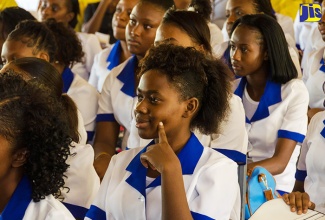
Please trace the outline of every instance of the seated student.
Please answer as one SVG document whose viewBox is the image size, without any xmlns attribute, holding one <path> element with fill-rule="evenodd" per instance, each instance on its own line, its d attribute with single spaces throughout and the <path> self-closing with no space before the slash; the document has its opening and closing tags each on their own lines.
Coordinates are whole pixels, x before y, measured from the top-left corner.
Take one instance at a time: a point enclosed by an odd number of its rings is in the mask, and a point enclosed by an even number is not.
<svg viewBox="0 0 325 220">
<path fill-rule="evenodd" d="M 40 4 L 38 12 L 39 16 L 39 20 L 44 21 L 51 18 L 55 19 L 58 22 L 62 22 L 67 27 L 74 29 L 78 22 L 77 17 L 79 13 L 79 4 L 78 0 L 59 0 L 61 1 L 53 0 L 40 0 Z M 82 48 L 84 55 L 82 61 L 78 62 L 72 67 L 72 71 L 80 76 L 87 81 L 92 67 L 95 55 L 101 51 L 101 46 L 99 41 L 96 35 L 87 33 L 77 32 L 77 35 L 81 42 Z"/>
<path fill-rule="evenodd" d="M 255 0 L 249 0 L 245 1 L 239 0 L 228 0 L 226 7 L 227 20 L 226 23 L 226 28 L 228 36 L 230 37 L 230 32 L 235 21 L 241 17 L 248 14 L 265 14 L 271 17 L 276 21 L 276 17 L 273 12 L 272 6 L 270 0 L 265 0 L 261 1 Z M 299 77 L 301 77 L 301 70 L 299 60 L 298 52 L 295 47 L 295 42 L 290 35 L 285 35 L 287 41 L 289 45 L 289 49 L 290 55 L 295 65 L 298 72 Z M 213 49 L 216 56 L 224 59 L 231 69 L 229 52 L 230 50 L 229 43 L 229 39 Z"/>
<path fill-rule="evenodd" d="M 210 35 L 209 28 L 204 18 L 200 14 L 191 11 L 169 10 L 165 14 L 161 23 L 156 32 L 155 45 L 166 43 L 187 47 L 194 47 L 204 53 L 211 55 L 212 53 L 210 42 Z M 236 162 L 246 164 L 246 158 L 248 139 L 245 124 L 245 114 L 242 102 L 238 96 L 232 94 L 229 98 L 230 112 L 227 118 L 224 119 L 220 125 L 220 129 L 218 133 L 214 133 L 208 136 L 195 131 L 195 134 L 203 146 L 214 148 L 228 156 Z M 138 130 L 135 125 L 136 123 L 134 118 L 133 120 L 127 146 L 129 148 L 133 148 L 147 145 L 150 140 L 141 139 L 138 134 Z M 230 72 L 230 70 L 223 70 L 226 72 Z"/>
<path fill-rule="evenodd" d="M 239 190 L 236 163 L 213 149 L 202 146 L 191 130 L 196 128 L 206 135 L 216 131 L 229 110 L 228 99 L 230 92 L 230 83 L 228 75 L 222 71 L 225 67 L 223 63 L 191 48 L 187 48 L 166 44 L 162 44 L 156 47 L 152 47 L 140 64 L 140 81 L 137 89 L 138 99 L 134 112 L 140 137 L 146 139 L 154 139 L 150 144 L 143 148 L 130 149 L 113 156 L 101 185 L 98 195 L 86 216 L 86 219 L 96 219 L 96 215 L 108 219 L 225 219 L 229 219 L 232 212 L 240 213 Z"/>
<path fill-rule="evenodd" d="M 16 7 L 8 7 L 0 11 L 0 51 L 1 53 L 3 43 L 4 43 L 8 35 L 11 31 L 15 29 L 15 27 L 20 21 L 27 20 L 36 20 L 31 13 L 22 8 Z M 0 59 L 0 69 L 3 64 L 2 59 Z"/>
<path fill-rule="evenodd" d="M 29 80 L 33 78 L 43 84 L 49 87 L 51 91 L 60 101 L 63 105 L 65 111 L 61 113 L 67 117 L 69 128 L 69 135 L 73 141 L 70 145 L 70 155 L 67 160 L 68 168 L 64 178 L 65 182 L 64 186 L 61 190 L 61 194 L 63 198 L 63 204 L 68 208 L 75 218 L 79 219 L 83 219 L 95 196 L 99 188 L 99 179 L 93 166 L 94 156 L 94 152 L 92 146 L 86 144 L 87 135 L 84 126 L 79 126 L 80 118 L 82 118 L 71 98 L 66 94 L 62 94 L 63 81 L 60 75 L 52 65 L 46 61 L 41 59 L 30 57 L 25 57 L 13 61 L 6 65 L 1 71 L 13 70 L 20 73 L 24 78 Z"/>
<path fill-rule="evenodd" d="M 309 94 L 309 105 L 308 116 L 309 120 L 318 112 L 325 110 L 325 99 L 324 95 L 325 89 L 325 73 L 324 75 L 325 69 L 324 63 L 325 45 L 324 43 L 325 39 L 325 33 L 324 35 L 325 27 L 325 1 L 322 2 L 323 12 L 322 17 L 318 24 L 318 28 L 317 33 L 318 31 L 319 36 L 322 40 L 322 45 L 317 48 L 312 52 L 304 54 L 306 61 L 303 71 L 303 76 L 302 80 L 303 80 L 308 90 Z"/>
<path fill-rule="evenodd" d="M 73 72 L 70 68 L 73 63 L 80 61 L 83 55 L 81 45 L 74 31 L 65 27 L 62 23 L 57 23 L 52 19 L 43 23 L 35 21 L 25 21 L 20 23 L 15 30 L 11 32 L 3 46 L 2 55 L 2 59 L 8 62 L 21 57 L 35 57 L 44 59 L 52 63 L 61 74 L 61 76 L 64 82 L 63 92 L 68 94 L 76 104 L 78 109 L 81 113 L 88 136 L 88 141 L 92 140 L 94 133 L 96 114 L 97 116 L 98 100 L 98 93 L 92 86 L 78 75 Z"/>
<path fill-rule="evenodd" d="M 114 14 L 112 22 L 113 26 L 113 32 L 114 36 L 118 41 L 114 44 L 109 46 L 96 55 L 94 59 L 94 62 L 88 82 L 96 88 L 100 92 L 101 92 L 103 84 L 107 76 L 113 68 L 119 65 L 131 56 L 131 54 L 128 49 L 126 40 L 125 31 L 126 26 L 128 23 L 130 18 L 130 14 L 133 8 L 138 2 L 138 0 L 120 0 L 116 6 L 116 10 Z"/>
<path fill-rule="evenodd" d="M 286 203 L 291 206 L 292 212 L 297 211 L 297 214 L 306 213 L 308 208 L 311 209 L 315 209 L 325 214 L 325 190 L 324 186 L 325 182 L 323 170 L 324 172 L 325 138 L 325 111 L 320 111 L 310 121 L 306 137 L 303 143 L 297 166 L 296 179 L 295 186 L 291 194 L 286 194 L 282 197 Z"/>
<path fill-rule="evenodd" d="M 55 198 L 60 198 L 60 190 L 64 185 L 64 176 L 69 166 L 66 162 L 69 155 L 70 155 L 69 146 L 71 139 L 68 132 L 68 123 L 64 114 L 62 105 L 56 97 L 45 87 L 32 80 L 27 83 L 23 78 L 16 73 L 9 70 L 0 75 L 0 155 L 1 161 L 0 184 L 0 219 L 24 219 L 55 220 L 59 219 L 66 220 L 74 220 L 73 215 Z"/>
<path fill-rule="evenodd" d="M 113 44 L 117 41 L 113 35 L 113 30 L 112 21 L 118 1 L 116 0 L 106 1 L 108 0 L 101 0 L 103 1 L 88 4 L 84 12 L 84 19 L 82 27 L 82 31 L 88 33 L 93 33 L 98 32 L 106 34 L 109 36 L 109 44 Z"/>
<path fill-rule="evenodd" d="M 246 15 L 238 19 L 234 24 L 231 32 L 230 51 L 231 63 L 235 74 L 242 78 L 235 80 L 234 93 L 241 98 L 244 106 L 246 118 L 246 126 L 249 140 L 248 159 L 252 163 L 248 163 L 248 169 L 252 169 L 255 166 L 261 166 L 265 168 L 274 176 L 277 183 L 277 190 L 282 194 L 285 192 L 291 192 L 294 184 L 294 175 L 300 148 L 299 143 L 302 143 L 307 129 L 307 122 L 308 92 L 301 79 L 297 79 L 297 71 L 291 59 L 283 31 L 279 25 L 274 19 L 267 15 L 261 14 L 254 15 Z"/>
<path fill-rule="evenodd" d="M 94 143 L 95 157 L 95 161 L 94 165 L 100 178 L 104 177 L 110 159 L 115 153 L 120 126 L 125 128 L 122 145 L 122 149 L 125 149 L 130 130 L 132 119 L 134 116 L 133 111 L 137 98 L 135 91 L 138 81 L 136 77 L 138 69 L 138 63 L 145 55 L 147 51 L 154 42 L 156 31 L 162 19 L 164 14 L 173 4 L 173 0 L 140 0 L 132 10 L 129 22 L 126 28 L 126 38 L 128 49 L 133 56 L 118 66 L 113 69 L 105 80 L 99 100 L 99 105 Z"/>
</svg>

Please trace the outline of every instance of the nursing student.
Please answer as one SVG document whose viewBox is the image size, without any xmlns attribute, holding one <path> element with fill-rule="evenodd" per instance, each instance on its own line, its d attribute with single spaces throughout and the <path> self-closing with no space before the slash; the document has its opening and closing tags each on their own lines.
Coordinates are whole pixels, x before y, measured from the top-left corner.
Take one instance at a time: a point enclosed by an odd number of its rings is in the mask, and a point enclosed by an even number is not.
<svg viewBox="0 0 325 220">
<path fill-rule="evenodd" d="M 120 0 L 117 5 L 112 21 L 112 25 L 114 38 L 118 40 L 115 44 L 109 46 L 97 54 L 94 59 L 94 64 L 93 64 L 88 82 L 96 88 L 100 92 L 101 92 L 103 84 L 107 76 L 113 68 L 119 65 L 131 56 L 131 54 L 128 49 L 127 46 L 125 31 L 127 25 L 129 21 L 131 12 L 133 8 L 138 2 L 138 0 Z"/>
<path fill-rule="evenodd" d="M 291 59 L 284 34 L 279 24 L 274 19 L 267 15 L 261 14 L 254 15 L 246 15 L 240 18 L 235 22 L 231 31 L 230 50 L 231 63 L 235 74 L 241 78 L 235 81 L 234 93 L 241 98 L 244 106 L 246 118 L 246 126 L 248 134 L 249 145 L 248 152 L 248 160 L 252 162 L 248 164 L 248 169 L 251 169 L 258 165 L 264 167 L 274 176 L 277 183 L 277 190 L 282 194 L 285 192 L 291 192 L 294 185 L 294 177 L 296 168 L 296 164 L 300 149 L 299 143 L 303 143 L 307 128 L 307 109 L 309 100 L 308 96 L 308 92 L 302 80 L 297 79 L 297 71 Z"/>
<path fill-rule="evenodd" d="M 69 166 L 66 161 L 70 154 L 69 147 L 71 140 L 68 131 L 68 123 L 66 117 L 62 113 L 64 110 L 58 99 L 45 87 L 33 80 L 26 82 L 23 78 L 13 71 L 8 70 L 0 75 L 0 156 L 1 160 L 0 179 L 0 218 L 13 220 L 17 219 L 30 220 L 28 219 L 51 220 L 74 220 L 73 216 L 58 199 L 60 196 L 60 190 L 64 185 L 64 176 Z"/>
<path fill-rule="evenodd" d="M 87 135 L 83 125 L 79 123 L 82 118 L 79 113 L 75 104 L 71 98 L 66 94 L 62 93 L 63 83 L 61 76 L 55 68 L 48 62 L 42 59 L 32 57 L 18 58 L 4 66 L 1 72 L 10 70 L 18 72 L 23 76 L 25 80 L 29 80 L 34 79 L 48 87 L 54 96 L 55 95 L 64 108 L 64 111 L 60 113 L 67 117 L 69 136 L 72 141 L 70 144 L 70 154 L 66 162 L 69 166 L 65 174 L 64 181 L 64 185 L 61 189 L 61 201 L 69 210 L 76 219 L 83 219 L 91 204 L 99 188 L 100 182 L 96 172 L 93 166 L 94 156 L 94 152 L 92 146 L 86 144 Z"/>
<path fill-rule="evenodd" d="M 198 50 L 211 56 L 212 52 L 210 41 L 210 31 L 205 19 L 198 13 L 192 11 L 178 10 L 168 10 L 164 16 L 162 21 L 156 32 L 155 45 L 159 45 L 163 43 L 172 44 L 187 47 L 194 47 Z M 246 157 L 248 141 L 245 125 L 245 113 L 241 99 L 237 96 L 232 94 L 229 98 L 230 112 L 228 116 L 221 123 L 219 132 L 208 135 L 204 135 L 197 131 L 195 133 L 202 145 L 213 148 L 224 154 L 232 159 L 236 162 L 242 164 L 246 164 Z M 135 119 L 133 118 L 130 135 L 127 146 L 129 148 L 142 147 L 148 144 L 151 140 L 141 139 L 138 133 L 138 130 Z M 230 72 L 230 70 L 223 70 L 226 72 Z"/>
<path fill-rule="evenodd" d="M 309 100 L 310 98 L 309 105 L 308 116 L 309 120 L 318 112 L 325 110 L 325 100 L 324 96 L 325 90 L 325 73 L 324 75 L 325 70 L 324 59 L 325 45 L 324 40 L 325 42 L 325 0 L 322 4 L 322 17 L 318 25 L 318 33 L 322 39 L 322 46 L 317 48 L 314 52 L 309 53 L 306 59 L 306 64 L 303 70 L 303 80 L 308 90 L 309 94 Z"/>
<path fill-rule="evenodd" d="M 150 49 L 146 56 L 140 63 L 140 80 L 137 90 L 138 100 L 134 112 L 140 137 L 146 139 L 154 139 L 146 147 L 127 150 L 113 156 L 101 185 L 98 195 L 86 216 L 86 219 L 145 219 L 222 219 L 230 219 L 231 212 L 240 213 L 239 190 L 236 163 L 213 149 L 202 146 L 191 130 L 198 129 L 206 135 L 216 131 L 229 109 L 228 98 L 230 94 L 230 81 L 227 73 L 222 71 L 226 68 L 223 63 L 192 48 L 186 48 L 169 44 L 162 44 Z"/>
<path fill-rule="evenodd" d="M 230 32 L 235 21 L 241 17 L 248 14 L 264 14 L 268 15 L 277 21 L 277 17 L 274 13 L 270 0 L 257 1 L 259 0 L 249 0 L 245 1 L 239 0 L 228 0 L 226 7 L 226 15 L 227 19 L 225 25 L 229 37 L 230 39 Z M 299 77 L 301 77 L 301 69 L 299 61 L 299 57 L 298 52 L 296 48 L 294 38 L 287 34 L 285 36 L 288 43 L 286 44 L 289 49 L 290 55 L 295 65 L 298 72 Z M 229 51 L 230 53 L 229 41 L 225 36 L 224 38 L 226 41 L 214 48 L 213 49 L 216 56 L 224 59 L 229 66 L 231 68 Z M 288 28 L 283 26 L 282 28 L 284 32 L 290 28 Z"/>
<path fill-rule="evenodd" d="M 129 52 L 134 55 L 112 70 L 106 79 L 103 86 L 99 101 L 99 105 L 94 143 L 95 157 L 95 161 L 94 165 L 100 177 L 102 178 L 108 166 L 109 160 L 115 153 L 116 144 L 118 137 L 120 125 L 124 127 L 125 131 L 122 143 L 122 148 L 125 149 L 126 143 L 129 136 L 131 123 L 133 117 L 133 111 L 137 98 L 135 91 L 138 81 L 136 77 L 138 69 L 138 63 L 145 55 L 150 46 L 153 45 L 156 32 L 164 14 L 173 4 L 173 0 L 141 0 L 133 9 L 131 13 L 129 22 L 126 28 L 126 40 Z"/>
<path fill-rule="evenodd" d="M 38 10 L 39 20 L 44 21 L 51 18 L 55 19 L 57 22 L 61 22 L 72 30 L 75 28 L 78 22 L 77 16 L 79 15 L 80 11 L 79 4 L 78 0 L 40 0 L 40 5 Z M 84 54 L 83 59 L 72 67 L 72 72 L 80 76 L 88 82 L 90 72 L 93 65 L 94 60 L 94 56 L 102 50 L 100 43 L 96 35 L 92 34 L 84 33 L 80 32 L 76 32 L 77 35 L 81 42 L 82 48 Z"/>
<path fill-rule="evenodd" d="M 6 63 L 18 58 L 29 56 L 41 58 L 53 64 L 59 72 L 64 82 L 63 92 L 68 94 L 76 104 L 78 109 L 81 113 L 84 122 L 84 126 L 87 132 L 87 137 L 88 141 L 92 141 L 93 137 L 98 106 L 99 93 L 91 85 L 71 70 L 71 66 L 82 59 L 83 55 L 81 44 L 78 38 L 73 30 L 65 27 L 63 23 L 58 23 L 53 20 L 48 20 L 43 23 L 35 21 L 26 21 L 19 24 L 14 31 L 10 33 L 6 41 L 3 46 L 2 54 L 2 58 Z"/>
</svg>

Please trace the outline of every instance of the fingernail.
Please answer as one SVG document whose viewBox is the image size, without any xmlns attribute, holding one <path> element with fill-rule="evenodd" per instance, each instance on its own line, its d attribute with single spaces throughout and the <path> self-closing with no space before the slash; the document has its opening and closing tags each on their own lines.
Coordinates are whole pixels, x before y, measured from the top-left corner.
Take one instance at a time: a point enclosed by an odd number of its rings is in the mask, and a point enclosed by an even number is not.
<svg viewBox="0 0 325 220">
<path fill-rule="evenodd" d="M 158 123 L 160 124 L 158 125 L 163 126 L 163 123 L 161 122 Z"/>
</svg>

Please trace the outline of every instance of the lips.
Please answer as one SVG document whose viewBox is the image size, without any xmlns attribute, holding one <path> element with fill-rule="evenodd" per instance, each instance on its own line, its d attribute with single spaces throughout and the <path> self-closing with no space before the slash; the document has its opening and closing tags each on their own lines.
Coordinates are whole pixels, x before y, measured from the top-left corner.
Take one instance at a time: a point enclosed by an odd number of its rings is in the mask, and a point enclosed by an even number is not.
<svg viewBox="0 0 325 220">
<path fill-rule="evenodd" d="M 233 70 L 240 70 L 243 68 L 236 62 L 232 62 L 232 66 Z"/>
<path fill-rule="evenodd" d="M 133 39 L 129 39 L 127 42 L 128 45 L 133 46 L 139 46 L 140 44 L 141 43 Z"/>
<path fill-rule="evenodd" d="M 138 129 L 142 129 L 148 126 L 149 126 L 150 122 L 150 120 L 148 119 L 143 118 L 139 117 L 136 117 L 136 126 Z"/>
</svg>

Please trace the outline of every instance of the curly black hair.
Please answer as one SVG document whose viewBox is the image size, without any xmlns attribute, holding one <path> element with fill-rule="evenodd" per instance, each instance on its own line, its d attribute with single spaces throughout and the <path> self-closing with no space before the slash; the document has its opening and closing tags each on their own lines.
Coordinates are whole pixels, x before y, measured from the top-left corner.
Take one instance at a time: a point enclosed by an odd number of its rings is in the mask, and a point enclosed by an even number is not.
<svg viewBox="0 0 325 220">
<path fill-rule="evenodd" d="M 26 20 L 19 23 L 16 27 L 8 36 L 7 41 L 11 41 L 12 40 L 16 41 L 20 41 L 25 44 L 29 47 L 33 48 L 33 54 L 35 55 L 41 51 L 45 51 L 49 56 L 49 62 L 53 63 L 55 59 L 55 55 L 57 51 L 57 45 L 54 37 L 52 32 L 43 24 L 37 21 L 33 20 Z"/>
<path fill-rule="evenodd" d="M 25 75 L 28 75 L 28 80 L 34 78 L 49 88 L 54 95 L 62 102 L 65 109 L 65 114 L 68 120 L 69 124 L 69 134 L 73 141 L 77 143 L 79 142 L 78 123 L 77 107 L 73 100 L 66 94 L 62 94 L 63 88 L 63 81 L 61 76 L 54 66 L 45 60 L 33 57 L 24 57 L 11 61 L 7 67 L 10 69 L 11 65 L 15 67 L 16 71 L 19 70 Z"/>
<path fill-rule="evenodd" d="M 210 0 L 192 0 L 191 6 L 192 5 L 194 7 L 195 11 L 203 17 L 207 22 L 210 21 L 211 17 L 210 18 L 212 11 L 212 6 Z"/>
<path fill-rule="evenodd" d="M 63 115 L 63 107 L 56 97 L 52 96 L 48 88 L 38 83 L 34 80 L 26 81 L 19 75 L 11 70 L 9 70 L 0 75 L 0 135 L 6 139 L 11 145 L 13 151 L 24 148 L 28 151 L 26 163 L 23 165 L 24 173 L 28 178 L 32 186 L 32 197 L 33 201 L 37 202 L 51 194 L 58 199 L 61 193 L 60 188 L 64 186 L 64 174 L 69 166 L 66 161 L 70 153 L 69 146 L 71 142 L 68 132 L 68 125 L 66 119 Z"/>
<path fill-rule="evenodd" d="M 56 43 L 56 44 L 58 48 L 57 52 L 55 56 L 55 60 L 62 64 L 66 67 L 70 67 L 76 62 L 82 62 L 82 60 L 84 56 L 84 52 L 83 52 L 81 43 L 78 37 L 73 29 L 67 27 L 61 22 L 57 22 L 53 19 L 47 19 L 47 20 L 43 22 L 47 27 L 47 28 L 51 30 L 51 34 L 55 37 Z"/>
<path fill-rule="evenodd" d="M 179 92 L 181 100 L 184 100 L 195 97 L 199 100 L 199 109 L 196 115 L 191 122 L 191 129 L 197 128 L 202 134 L 208 134 L 217 133 L 221 122 L 228 115 L 229 109 L 229 104 L 228 100 L 231 95 L 231 89 L 229 75 L 229 68 L 220 60 L 216 59 L 211 56 L 202 53 L 191 47 L 186 48 L 179 46 L 168 44 L 161 44 L 156 47 L 152 47 L 148 52 L 144 58 L 139 64 L 141 69 L 139 73 L 139 77 L 150 70 L 157 70 L 166 75 L 168 80 L 175 89 Z"/>
</svg>

